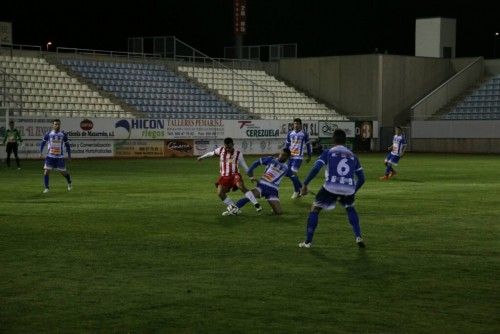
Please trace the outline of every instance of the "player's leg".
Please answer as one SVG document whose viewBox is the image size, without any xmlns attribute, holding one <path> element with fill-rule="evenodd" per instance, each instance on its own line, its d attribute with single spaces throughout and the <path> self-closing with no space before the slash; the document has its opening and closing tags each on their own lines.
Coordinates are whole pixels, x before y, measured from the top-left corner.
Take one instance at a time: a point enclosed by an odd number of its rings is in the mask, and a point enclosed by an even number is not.
<svg viewBox="0 0 500 334">
<path fill-rule="evenodd" d="M 249 199 L 258 211 L 262 210 L 260 205 L 255 197 L 253 192 L 248 190 L 246 187 L 240 174 L 236 174 L 234 177 L 234 181 L 237 188 L 241 190 L 245 195 L 245 197 Z"/>
<path fill-rule="evenodd" d="M 72 180 L 70 174 L 66 171 L 60 171 L 61 175 L 62 175 L 66 178 L 67 182 L 67 187 L 68 191 L 71 191 L 72 189 Z"/>
<path fill-rule="evenodd" d="M 10 167 L 10 159 L 12 152 L 12 143 L 7 143 L 6 147 L 6 151 L 7 155 L 6 160 L 7 167 Z"/>
<path fill-rule="evenodd" d="M 293 174 L 290 178 L 292 182 L 294 187 L 294 191 L 291 197 L 293 199 L 295 199 L 301 196 L 300 193 L 300 189 L 302 188 L 302 184 L 299 179 L 297 175 L 298 174 Z"/>
<path fill-rule="evenodd" d="M 58 158 L 56 159 L 55 160 L 56 168 L 66 180 L 67 182 L 67 187 L 68 191 L 71 191 L 72 187 L 72 182 L 70 174 L 67 171 L 65 165 L 65 160 L 62 158 Z"/>
<path fill-rule="evenodd" d="M 247 193 L 245 193 L 245 197 L 242 198 L 236 202 L 236 206 L 240 209 L 249 202 L 251 201 Z M 248 191 L 252 194 L 253 198 L 260 198 L 261 196 L 260 191 L 256 188 L 255 188 L 250 191 Z M 258 209 L 257 211 L 261 211 L 262 209 L 259 203 L 257 203 L 257 204 L 260 209 L 261 210 Z"/>
<path fill-rule="evenodd" d="M 279 215 L 281 215 L 283 212 L 279 199 L 268 199 L 268 202 L 272 209 L 274 214 Z"/>
<path fill-rule="evenodd" d="M 384 161 L 386 167 L 385 171 L 384 176 L 380 177 L 381 180 L 386 180 L 388 179 L 392 169 L 392 165 L 391 160 L 392 155 L 390 152 L 386 157 Z"/>
<path fill-rule="evenodd" d="M 385 172 L 385 175 L 388 176 L 389 176 L 392 171 L 393 171 L 392 163 L 390 162 L 388 162 L 387 165 Z"/>
<path fill-rule="evenodd" d="M 302 187 L 302 183 L 300 181 L 298 177 L 298 172 L 300 168 L 302 161 L 301 159 L 290 159 L 289 162 L 289 166 L 293 173 L 293 174 L 290 178 L 293 184 L 294 190 L 294 192 L 291 197 L 293 199 L 300 197 L 300 191 Z"/>
<path fill-rule="evenodd" d="M 44 191 L 42 192 L 46 193 L 49 192 L 49 179 L 51 167 L 49 169 L 46 162 L 44 170 Z"/>
<path fill-rule="evenodd" d="M 298 247 L 305 248 L 310 248 L 313 238 L 316 229 L 319 222 L 319 214 L 322 209 L 330 209 L 335 207 L 335 203 L 337 198 L 337 195 L 330 193 L 326 189 L 322 187 L 316 196 L 311 208 L 307 221 L 306 233 L 306 237 L 305 241 L 300 243 Z"/>
<path fill-rule="evenodd" d="M 18 143 L 13 143 L 13 153 L 16 161 L 16 165 L 19 169 L 20 167 L 20 163 L 18 155 Z"/>
<path fill-rule="evenodd" d="M 223 216 L 232 215 L 236 215 L 240 213 L 240 211 L 231 198 L 227 195 L 233 188 L 233 179 L 230 177 L 221 177 L 217 183 L 217 194 L 222 201 L 226 206 L 226 210 L 222 214 Z"/>
<path fill-rule="evenodd" d="M 227 194 L 228 193 L 230 189 L 227 187 L 221 184 L 218 184 L 217 191 L 217 195 L 226 206 L 233 205 L 234 205 L 234 203 L 231 198 L 228 197 Z"/>
<path fill-rule="evenodd" d="M 340 196 L 339 202 L 345 207 L 348 220 L 352 227 L 356 242 L 360 248 L 364 248 L 365 246 L 364 242 L 362 238 L 358 215 L 354 207 L 354 202 L 355 198 L 354 194 L 349 196 Z"/>
<path fill-rule="evenodd" d="M 394 166 L 397 166 L 399 162 L 400 158 L 400 156 L 397 156 L 393 155 L 391 159 L 391 170 L 388 176 L 390 178 L 395 177 L 397 173 L 395 169 L 394 170 Z"/>
<path fill-rule="evenodd" d="M 49 178 L 51 170 L 58 167 L 57 163 L 57 159 L 49 157 L 45 157 L 44 168 L 44 184 L 45 188 L 43 192 L 45 193 L 49 192 Z"/>
<path fill-rule="evenodd" d="M 267 199 L 268 202 L 272 209 L 274 214 L 279 215 L 281 215 L 283 212 L 280 202 L 279 198 L 278 189 L 264 185 L 259 185 L 261 188 L 261 196 Z"/>
</svg>

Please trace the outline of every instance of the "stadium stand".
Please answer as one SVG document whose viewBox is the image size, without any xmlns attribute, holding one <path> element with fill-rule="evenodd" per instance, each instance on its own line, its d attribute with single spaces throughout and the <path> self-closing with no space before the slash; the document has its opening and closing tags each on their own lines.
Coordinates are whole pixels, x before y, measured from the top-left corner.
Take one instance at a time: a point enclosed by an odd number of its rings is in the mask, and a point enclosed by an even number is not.
<svg viewBox="0 0 500 334">
<path fill-rule="evenodd" d="M 14 109 L 14 115 L 33 116 L 47 116 L 52 115 L 72 117 L 122 117 L 131 116 L 121 106 L 114 103 L 108 98 L 78 80 L 45 59 L 40 57 L 8 56 L 0 54 L 0 67 L 6 77 L 12 78 L 12 80 L 4 80 L 4 84 L 5 96 L 9 95 L 14 98 L 3 100 L 5 107 Z"/>
<path fill-rule="evenodd" d="M 0 72 L 3 76 L 2 105 L 12 110 L 12 115 L 34 116 L 87 117 L 129 117 L 187 119 L 287 119 L 298 117 L 309 119 L 334 120 L 347 120 L 347 118 L 284 83 L 263 70 L 206 66 L 201 63 L 194 65 L 190 63 L 187 67 L 184 63 L 142 59 L 122 59 L 118 57 L 104 56 L 98 58 L 83 55 L 75 56 L 43 56 L 31 54 L 24 55 L 21 50 L 17 55 L 0 55 Z"/>
<path fill-rule="evenodd" d="M 335 110 L 331 109 L 289 86 L 262 70 L 235 69 L 198 66 L 182 66 L 178 66 L 178 71 L 194 79 L 199 83 L 225 97 L 250 113 L 261 119 L 280 118 L 285 119 L 299 116 L 309 119 L 338 120 L 347 120 L 344 116 L 337 114 Z"/>
<path fill-rule="evenodd" d="M 500 120 L 500 75 L 497 75 L 485 83 L 469 95 L 461 102 L 453 108 L 451 112 L 440 116 L 440 119 L 445 120 Z"/>
<path fill-rule="evenodd" d="M 164 65 L 152 63 L 137 63 L 99 60 L 71 59 L 61 59 L 62 63 L 100 88 L 113 94 L 127 104 L 133 107 L 145 117 L 159 118 L 234 119 L 246 119 L 250 116 L 217 96 L 187 80 L 183 77 L 170 70 Z"/>
</svg>

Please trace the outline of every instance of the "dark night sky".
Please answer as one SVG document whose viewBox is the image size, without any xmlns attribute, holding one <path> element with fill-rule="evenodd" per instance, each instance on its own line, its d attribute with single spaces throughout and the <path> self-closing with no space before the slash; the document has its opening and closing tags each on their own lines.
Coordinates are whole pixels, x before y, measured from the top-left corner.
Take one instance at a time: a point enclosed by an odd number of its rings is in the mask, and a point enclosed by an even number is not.
<svg viewBox="0 0 500 334">
<path fill-rule="evenodd" d="M 308 0 L 247 0 L 247 33 L 244 38 L 245 44 L 298 43 L 299 57 L 372 53 L 377 48 L 392 54 L 412 55 L 414 51 L 414 36 L 415 18 L 441 16 L 457 18 L 457 57 L 481 55 L 491 59 L 495 40 L 494 33 L 500 30 L 500 1 L 486 1 L 370 0 L 322 1 Z M 0 20 L 13 22 L 14 44 L 44 45 L 49 39 L 57 46 L 126 51 L 128 37 L 145 36 L 175 36 L 210 56 L 219 57 L 223 56 L 223 47 L 234 44 L 232 29 L 233 0 L 142 0 L 129 5 L 121 1 L 88 0 L 84 1 L 33 1 L 12 0 L 3 2 L 0 12 Z M 497 55 L 500 54 L 500 35 L 497 41 Z"/>
</svg>

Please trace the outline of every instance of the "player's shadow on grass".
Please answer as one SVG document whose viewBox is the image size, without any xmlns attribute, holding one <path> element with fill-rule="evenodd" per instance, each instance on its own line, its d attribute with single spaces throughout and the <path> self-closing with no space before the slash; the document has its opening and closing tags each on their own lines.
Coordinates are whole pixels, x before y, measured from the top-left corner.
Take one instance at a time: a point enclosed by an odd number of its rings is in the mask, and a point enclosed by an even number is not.
<svg viewBox="0 0 500 334">
<path fill-rule="evenodd" d="M 422 183 L 420 184 L 426 183 L 420 179 L 416 179 L 402 178 L 396 178 L 398 179 L 390 180 L 389 181 L 389 182 L 393 182 L 410 183 Z"/>
<path fill-rule="evenodd" d="M 372 262 L 370 258 L 369 250 L 365 249 L 360 249 L 356 246 L 352 248 L 352 252 L 356 253 L 355 259 L 346 259 L 342 257 L 331 256 L 327 256 L 323 250 L 316 248 L 312 248 L 308 250 L 312 256 L 321 261 L 329 264 L 330 265 L 341 266 L 345 268 L 354 273 L 365 272 L 369 272 L 372 266 Z"/>
<path fill-rule="evenodd" d="M 37 204 L 44 205 L 48 203 L 60 203 L 61 201 L 59 197 L 55 197 L 54 195 L 50 195 L 44 194 L 41 192 L 38 194 L 34 194 L 20 198 L 9 200 L 4 201 L 2 202 L 11 203 L 20 203 L 20 202 L 24 203 Z"/>
</svg>

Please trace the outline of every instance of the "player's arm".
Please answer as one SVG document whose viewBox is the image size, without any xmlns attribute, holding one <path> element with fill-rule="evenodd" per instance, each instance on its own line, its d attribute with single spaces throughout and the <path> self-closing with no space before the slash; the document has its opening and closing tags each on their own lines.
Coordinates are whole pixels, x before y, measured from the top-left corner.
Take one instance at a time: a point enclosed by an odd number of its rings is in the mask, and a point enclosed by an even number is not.
<svg viewBox="0 0 500 334">
<path fill-rule="evenodd" d="M 19 131 L 17 129 L 16 132 L 17 140 L 22 143 L 23 141 L 23 140 Z"/>
<path fill-rule="evenodd" d="M 258 166 L 262 165 L 262 159 L 257 159 L 259 160 L 254 161 L 247 171 L 247 175 L 251 178 L 253 178 L 253 172 Z"/>
<path fill-rule="evenodd" d="M 249 168 L 245 160 L 242 152 L 240 151 L 239 157 L 238 158 L 238 162 L 237 162 L 239 166 L 240 166 L 248 173 Z"/>
<path fill-rule="evenodd" d="M 400 157 L 402 157 L 404 155 L 407 145 L 406 141 L 402 142 L 401 146 Z"/>
<path fill-rule="evenodd" d="M 71 160 L 71 149 L 68 137 L 66 133 L 64 133 L 63 140 L 64 144 L 66 148 L 67 156 L 68 154 L 68 159 Z"/>
<path fill-rule="evenodd" d="M 306 161 L 307 163 L 310 162 L 312 153 L 312 147 L 309 136 L 306 132 L 305 136 L 306 148 L 307 156 Z"/>
<path fill-rule="evenodd" d="M 7 140 L 8 134 L 6 129 L 3 139 L 2 144 L 5 144 Z"/>
<path fill-rule="evenodd" d="M 247 171 L 247 175 L 249 176 L 251 181 L 254 182 L 255 180 L 255 176 L 254 178 L 253 172 L 258 166 L 262 165 L 262 158 L 253 162 L 252 164 Z"/>
<path fill-rule="evenodd" d="M 43 151 L 46 144 L 49 138 L 47 133 L 43 138 L 40 144 L 40 157 L 44 156 L 43 155 Z"/>
<path fill-rule="evenodd" d="M 284 148 L 290 149 L 291 141 L 290 136 L 290 132 L 288 132 L 287 137 L 285 141 Z"/>
<path fill-rule="evenodd" d="M 209 157 L 211 157 L 215 155 L 215 151 L 212 151 L 208 152 L 203 155 L 198 157 L 197 160 L 200 161 Z"/>
<path fill-rule="evenodd" d="M 308 184 L 314 179 L 324 165 L 325 163 L 320 157 L 314 164 L 312 168 L 307 176 L 304 181 L 303 184 L 301 191 L 301 195 L 306 195 L 308 191 L 307 188 Z"/>
<path fill-rule="evenodd" d="M 322 160 L 318 159 L 314 164 L 312 168 L 307 176 L 304 181 L 303 184 L 307 186 L 316 176 L 324 165 L 324 163 Z"/>
<path fill-rule="evenodd" d="M 357 178 L 356 183 L 355 193 L 362 187 L 365 182 L 365 176 L 362 168 L 361 168 L 357 170 L 356 169 L 355 174 Z"/>
</svg>

